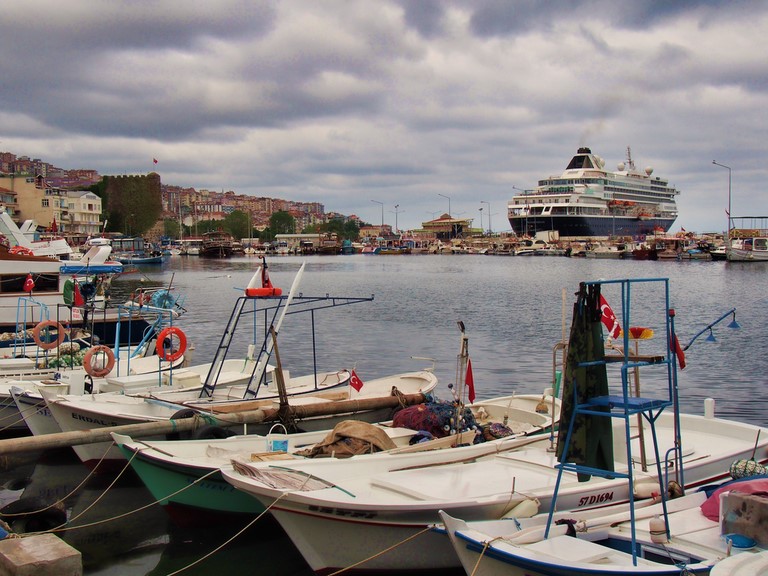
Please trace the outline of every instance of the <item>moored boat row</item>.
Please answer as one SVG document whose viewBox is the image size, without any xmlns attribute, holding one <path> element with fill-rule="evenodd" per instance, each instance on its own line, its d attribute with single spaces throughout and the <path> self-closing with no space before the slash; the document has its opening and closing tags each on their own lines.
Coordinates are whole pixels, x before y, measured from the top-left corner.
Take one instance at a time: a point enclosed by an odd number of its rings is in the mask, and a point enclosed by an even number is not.
<svg viewBox="0 0 768 576">
<path fill-rule="evenodd" d="M 423 444 L 410 442 L 422 434 L 430 420 L 395 420 L 391 426 L 376 426 L 395 446 L 376 453 L 345 458 L 310 459 L 295 449 L 314 450 L 318 444 L 326 444 L 332 455 L 349 443 L 345 439 L 335 447 L 320 434 L 293 435 L 268 429 L 257 438 L 156 441 L 115 436 L 137 469 L 163 454 L 174 454 L 182 469 L 175 484 L 166 479 L 152 486 L 154 498 L 171 507 L 203 508 L 214 501 L 211 493 L 193 495 L 198 488 L 214 488 L 217 493 L 228 492 L 241 503 L 233 505 L 253 518 L 267 509 L 280 522 L 312 568 L 319 573 L 355 566 L 356 570 L 381 572 L 431 570 L 460 567 L 460 554 L 454 553 L 447 531 L 437 526 L 440 509 L 479 530 L 474 521 L 506 517 L 505 524 L 530 534 L 541 526 L 542 515 L 556 498 L 558 511 L 579 510 L 577 517 L 600 522 L 628 512 L 633 499 L 638 510 L 664 515 L 658 496 L 676 491 L 673 479 L 686 491 L 728 477 L 732 461 L 755 459 L 755 465 L 766 461 L 767 439 L 762 428 L 706 416 L 674 413 L 670 399 L 655 399 L 649 409 L 653 418 L 645 419 L 646 404 L 638 404 L 643 413 L 612 422 L 609 437 L 594 433 L 587 436 L 602 438 L 599 450 L 612 452 L 613 466 L 608 477 L 592 472 L 590 480 L 580 483 L 578 470 L 568 470 L 558 479 L 562 455 L 552 450 L 556 441 L 550 418 L 561 403 L 553 395 L 514 396 L 467 404 L 474 422 L 461 412 L 450 416 L 472 424 L 468 431 L 448 423 L 448 440 L 425 437 Z M 668 352 L 675 333 L 666 309 L 650 325 L 661 326 L 655 348 L 637 358 L 630 353 L 606 360 L 608 373 L 623 379 L 629 365 L 645 370 L 676 370 L 676 358 Z M 474 384 L 467 356 L 461 353 L 462 389 L 456 393 L 464 405 Z M 676 530 L 678 513 L 694 509 L 687 499 L 668 501 L 669 526 Z M 564 381 L 579 380 L 578 366 L 593 360 L 568 358 Z M 454 447 L 453 434 L 476 436 L 480 430 L 486 442 Z M 623 349 L 630 350 L 635 332 L 624 326 Z M 528 430 L 514 431 L 514 421 L 528 422 Z M 632 573 L 632 555 L 624 559 L 625 571 Z M 633 311 L 633 321 L 644 323 L 645 315 Z M 572 336 L 569 350 L 583 347 Z M 172 403 L 160 394 L 152 401 Z M 411 413 L 425 414 L 421 403 Z M 534 514 L 530 531 L 524 519 Z M 624 396 L 618 394 L 610 403 L 619 404 Z M 279 398 L 281 385 L 279 380 L 273 384 Z M 290 377 L 281 369 L 273 373 L 286 378 Z M 185 516 L 195 521 L 197 511 Z M 226 489 L 230 480 L 238 489 Z M 624 529 L 635 523 L 623 521 Z M 443 450 L 426 450 L 441 445 Z M 623 369 L 611 371 L 611 364 Z M 363 390 L 372 383 L 367 378 Z"/>
</svg>

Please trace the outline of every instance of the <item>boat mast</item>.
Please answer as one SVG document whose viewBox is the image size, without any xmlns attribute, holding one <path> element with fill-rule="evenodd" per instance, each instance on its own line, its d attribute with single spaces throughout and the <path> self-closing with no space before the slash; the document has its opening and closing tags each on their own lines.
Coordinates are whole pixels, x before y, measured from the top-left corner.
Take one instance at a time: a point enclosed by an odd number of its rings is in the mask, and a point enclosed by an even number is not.
<svg viewBox="0 0 768 576">
<path fill-rule="evenodd" d="M 628 171 L 634 171 L 635 169 L 634 163 L 631 156 L 631 147 L 627 145 L 627 167 Z"/>
</svg>

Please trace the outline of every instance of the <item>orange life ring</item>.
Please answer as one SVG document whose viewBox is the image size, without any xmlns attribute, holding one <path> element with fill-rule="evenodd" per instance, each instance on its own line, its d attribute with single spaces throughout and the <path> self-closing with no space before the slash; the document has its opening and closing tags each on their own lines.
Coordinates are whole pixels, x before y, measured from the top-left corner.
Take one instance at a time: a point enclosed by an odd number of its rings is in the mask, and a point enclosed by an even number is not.
<svg viewBox="0 0 768 576">
<path fill-rule="evenodd" d="M 282 289 L 273 287 L 266 287 L 264 288 L 248 288 L 244 291 L 247 297 L 259 297 L 278 296 L 282 295 Z"/>
<path fill-rule="evenodd" d="M 97 345 L 89 349 L 83 358 L 83 366 L 87 374 L 93 377 L 101 377 L 105 376 L 111 372 L 115 364 L 115 357 L 112 349 L 104 345 Z M 92 362 L 93 358 L 98 354 L 104 354 L 106 357 L 106 363 L 103 363 L 100 368 L 95 366 Z"/>
<path fill-rule="evenodd" d="M 46 320 L 37 324 L 32 331 L 33 340 L 38 347 L 44 350 L 49 350 L 57 347 L 64 341 L 65 335 L 63 326 L 58 322 L 50 320 Z M 54 328 L 57 330 L 56 339 L 51 341 L 43 340 L 41 336 L 41 332 L 46 329 L 50 335 L 50 328 Z"/>
<path fill-rule="evenodd" d="M 160 332 L 157 339 L 156 348 L 157 355 L 163 360 L 173 362 L 179 359 L 185 352 L 187 344 L 186 336 L 182 330 L 176 327 L 171 326 L 164 329 Z M 166 351 L 164 344 L 167 339 L 171 341 L 174 336 L 178 338 L 179 342 L 178 348 L 174 351 L 172 347 Z"/>
<path fill-rule="evenodd" d="M 18 245 L 17 245 L 10 248 L 9 253 L 12 254 L 29 255 L 33 255 L 33 251 L 30 248 Z"/>
</svg>

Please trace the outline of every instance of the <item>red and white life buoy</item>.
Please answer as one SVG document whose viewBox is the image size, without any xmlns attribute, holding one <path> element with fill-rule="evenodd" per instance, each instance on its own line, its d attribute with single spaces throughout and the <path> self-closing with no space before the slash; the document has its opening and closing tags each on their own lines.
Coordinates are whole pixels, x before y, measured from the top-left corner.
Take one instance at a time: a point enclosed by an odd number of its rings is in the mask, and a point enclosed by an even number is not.
<svg viewBox="0 0 768 576">
<path fill-rule="evenodd" d="M 87 374 L 93 377 L 103 377 L 110 373 L 114 367 L 115 363 L 115 357 L 112 349 L 104 345 L 99 345 L 93 347 L 88 350 L 83 358 L 83 366 Z M 94 357 L 100 357 L 103 356 L 104 360 L 99 363 L 93 363 Z"/>
<path fill-rule="evenodd" d="M 157 354 L 161 359 L 172 363 L 182 357 L 186 349 L 187 343 L 186 336 L 182 330 L 176 327 L 171 326 L 164 329 L 159 333 L 156 345 L 156 350 Z M 178 345 L 175 349 L 172 343 L 174 338 L 178 339 Z M 171 343 L 166 348 L 166 342 Z"/>
<path fill-rule="evenodd" d="M 250 298 L 255 297 L 269 297 L 282 295 L 282 289 L 280 288 L 273 287 L 268 275 L 266 272 L 266 264 L 257 270 L 250 281 L 245 290 L 245 295 Z"/>
<path fill-rule="evenodd" d="M 10 254 L 29 255 L 33 255 L 34 253 L 30 248 L 18 245 L 17 245 L 10 248 L 9 252 Z"/>
<path fill-rule="evenodd" d="M 61 344 L 65 337 L 65 332 L 63 326 L 58 322 L 50 320 L 46 320 L 37 324 L 32 331 L 32 336 L 35 343 L 38 347 L 44 350 L 49 350 L 55 348 Z M 42 338 L 41 333 L 45 330 L 49 335 L 52 329 L 56 329 L 56 338 L 50 341 Z"/>
</svg>

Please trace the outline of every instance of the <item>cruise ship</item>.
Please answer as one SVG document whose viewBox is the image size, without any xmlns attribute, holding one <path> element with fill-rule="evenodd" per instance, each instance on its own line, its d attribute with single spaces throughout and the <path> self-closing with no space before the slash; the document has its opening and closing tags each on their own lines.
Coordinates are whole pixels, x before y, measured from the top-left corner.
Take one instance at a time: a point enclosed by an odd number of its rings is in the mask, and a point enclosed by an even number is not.
<svg viewBox="0 0 768 576">
<path fill-rule="evenodd" d="M 587 239 L 617 237 L 631 237 L 642 241 L 644 235 L 668 231 L 678 215 L 675 198 L 680 193 L 665 180 L 652 175 L 653 169 L 649 167 L 642 171 L 636 169 L 628 146 L 626 162 L 619 163 L 616 172 L 606 171 L 604 160 L 585 146 L 577 151 L 562 174 L 540 180 L 537 187 L 514 197 L 508 204 L 508 219 L 517 236 L 534 236 L 539 232 L 554 231 L 563 240 Z"/>
</svg>

